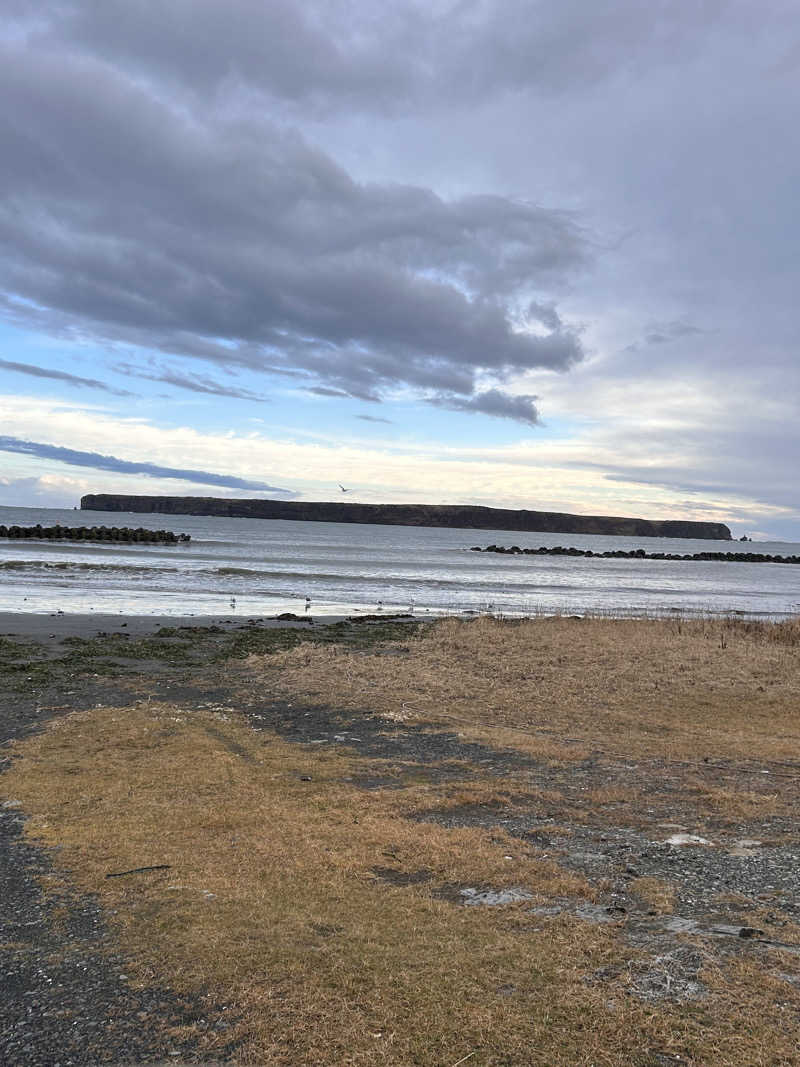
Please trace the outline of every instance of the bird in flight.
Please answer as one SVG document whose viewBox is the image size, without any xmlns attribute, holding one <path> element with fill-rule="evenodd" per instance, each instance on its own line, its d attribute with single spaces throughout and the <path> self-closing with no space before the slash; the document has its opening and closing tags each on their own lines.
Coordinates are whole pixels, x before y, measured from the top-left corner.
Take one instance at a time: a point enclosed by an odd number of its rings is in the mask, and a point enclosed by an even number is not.
<svg viewBox="0 0 800 1067">
<path fill-rule="evenodd" d="M 350 489 L 343 487 L 340 483 L 336 483 L 339 485 L 340 490 L 344 493 L 346 493 L 350 491 Z"/>
</svg>

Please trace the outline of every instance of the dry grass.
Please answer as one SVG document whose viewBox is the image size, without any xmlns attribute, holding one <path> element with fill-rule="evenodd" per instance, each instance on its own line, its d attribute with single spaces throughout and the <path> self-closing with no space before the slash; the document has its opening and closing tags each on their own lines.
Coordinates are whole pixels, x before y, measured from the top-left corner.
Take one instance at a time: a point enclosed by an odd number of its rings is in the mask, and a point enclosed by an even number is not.
<svg viewBox="0 0 800 1067">
<path fill-rule="evenodd" d="M 399 720 L 454 724 L 465 736 L 519 749 L 541 758 L 575 760 L 595 749 L 630 756 L 677 759 L 730 758 L 797 760 L 800 725 L 800 626 L 795 622 L 775 625 L 709 621 L 687 623 L 651 620 L 542 619 L 513 624 L 485 617 L 466 623 L 449 619 L 407 645 L 409 655 L 386 656 L 380 652 L 352 654 L 342 648 L 305 646 L 268 658 L 251 657 L 250 672 L 274 693 L 291 693 L 312 702 L 366 710 Z"/>
<path fill-rule="evenodd" d="M 527 1065 L 634 1065 L 654 1067 L 668 1054 L 696 1064 L 793 1064 L 800 1039 L 797 991 L 758 961 L 711 967 L 700 977 L 713 992 L 705 1001 L 647 1002 L 633 995 L 630 976 L 649 966 L 644 954 L 625 946 L 614 924 L 592 925 L 571 916 L 539 916 L 524 904 L 492 909 L 454 905 L 460 887 L 523 887 L 538 901 L 593 896 L 587 883 L 500 829 L 450 828 L 408 818 L 409 813 L 457 804 L 507 808 L 559 803 L 559 792 L 534 789 L 522 776 L 466 778 L 434 785 L 404 779 L 403 789 L 362 791 L 348 778 L 386 772 L 387 765 L 326 746 L 298 746 L 247 726 L 236 714 L 143 703 L 133 709 L 96 708 L 55 721 L 41 734 L 14 747 L 14 763 L 3 779 L 5 793 L 22 801 L 32 838 L 59 848 L 59 864 L 82 890 L 98 894 L 139 982 L 155 981 L 235 1007 L 242 1064 L 283 1065 Z M 648 756 L 782 758 L 796 755 L 798 672 L 795 646 L 759 631 L 643 623 L 587 623 L 554 619 L 511 627 L 484 619 L 468 625 L 444 623 L 400 657 L 311 647 L 248 662 L 246 671 L 267 692 L 383 714 L 419 714 L 433 724 L 457 715 L 463 733 L 539 753 L 569 771 L 575 753 L 599 747 Z M 672 909 L 671 888 L 651 878 L 638 878 L 630 888 L 659 914 Z M 597 782 L 586 798 L 591 806 L 639 803 L 639 793 Z M 170 869 L 109 878 L 108 874 L 158 864 Z M 493 721 L 531 732 L 493 730 Z M 584 739 L 582 745 L 566 744 L 558 734 Z M 716 796 L 712 802 L 730 806 L 737 798 Z"/>
<path fill-rule="evenodd" d="M 706 783 L 698 786 L 695 793 L 694 800 L 697 806 L 714 814 L 722 815 L 733 821 L 748 820 L 756 818 L 762 819 L 778 814 L 786 809 L 786 799 L 794 806 L 794 797 L 788 798 L 777 792 L 755 792 L 751 790 L 726 787 L 710 786 Z M 687 783 L 687 787 L 691 789 L 691 783 Z"/>
<path fill-rule="evenodd" d="M 641 899 L 652 913 L 659 915 L 671 914 L 674 910 L 677 895 L 674 887 L 654 877 L 643 876 L 632 879 L 628 886 L 629 891 Z"/>
<path fill-rule="evenodd" d="M 359 791 L 344 780 L 352 769 L 349 759 L 332 751 L 302 749 L 223 717 L 166 706 L 141 706 L 133 710 L 95 709 L 60 721 L 19 748 L 6 785 L 25 805 L 32 837 L 61 848 L 60 859 L 81 888 L 99 894 L 141 981 L 166 980 L 178 991 L 205 992 L 235 1007 L 245 1048 L 240 1062 L 264 1064 L 443 1064 L 473 1053 L 478 1064 L 652 1064 L 647 1049 L 673 1050 L 702 1063 L 787 1063 L 793 1035 L 764 1037 L 763 1026 L 750 1033 L 727 1017 L 711 1038 L 693 1008 L 656 1009 L 626 995 L 623 981 L 613 990 L 584 980 L 596 971 L 624 971 L 632 955 L 611 930 L 564 917 L 543 919 L 518 906 L 496 909 L 458 907 L 430 892 L 438 886 L 522 886 L 539 898 L 588 895 L 588 886 L 501 832 L 440 828 L 402 818 L 410 795 Z M 430 883 L 398 887 L 374 877 L 375 867 L 405 873 L 430 872 Z M 164 862 L 171 869 L 108 879 L 107 874 Z M 480 798 L 474 784 L 464 785 L 464 800 Z M 411 797 L 423 802 L 428 790 L 419 786 Z"/>
<path fill-rule="evenodd" d="M 236 1003 L 247 1048 L 243 1063 L 440 1063 L 479 1048 L 483 1064 L 522 1047 L 536 1034 L 574 1061 L 586 1038 L 572 1032 L 552 983 L 590 1010 L 592 998 L 580 982 L 584 972 L 620 954 L 605 932 L 582 928 L 578 937 L 564 923 L 534 934 L 532 918 L 512 907 L 498 911 L 459 908 L 430 894 L 431 887 L 461 885 L 523 886 L 538 897 L 587 893 L 584 882 L 514 843 L 514 858 L 508 861 L 510 839 L 470 829 L 452 831 L 403 819 L 393 795 L 360 792 L 341 779 L 352 769 L 347 759 L 324 750 L 309 753 L 215 716 L 168 707 L 144 705 L 134 710 L 95 709 L 54 723 L 45 735 L 25 743 L 5 783 L 30 813 L 29 833 L 46 844 L 61 846 L 60 858 L 82 888 L 98 894 L 114 918 L 124 947 L 135 957 L 142 981 L 156 976 L 182 991 L 214 990 L 225 1003 Z M 431 885 L 396 887 L 375 878 L 373 868 L 431 872 Z M 167 863 L 171 869 L 108 879 L 108 873 Z M 591 1046 L 611 1039 L 601 1012 Z M 631 1017 L 644 1026 L 645 1015 L 632 1006 Z M 511 985 L 515 996 L 497 991 Z"/>
</svg>

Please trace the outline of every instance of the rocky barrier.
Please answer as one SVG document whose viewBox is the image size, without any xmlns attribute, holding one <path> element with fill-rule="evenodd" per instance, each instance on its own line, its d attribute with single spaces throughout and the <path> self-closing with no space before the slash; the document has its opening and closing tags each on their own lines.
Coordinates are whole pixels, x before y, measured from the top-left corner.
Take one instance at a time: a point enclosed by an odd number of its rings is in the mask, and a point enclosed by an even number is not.
<svg viewBox="0 0 800 1067">
<path fill-rule="evenodd" d="M 670 553 L 648 553 L 643 549 L 627 550 L 613 550 L 598 552 L 571 547 L 567 548 L 561 546 L 532 548 L 508 547 L 492 545 L 484 548 L 474 546 L 471 551 L 516 555 L 546 555 L 616 559 L 636 559 L 686 561 L 707 561 L 763 563 L 800 564 L 800 555 L 784 556 L 746 552 L 702 552 L 690 554 Z"/>
<path fill-rule="evenodd" d="M 38 525 L 32 527 L 8 526 L 0 525 L 0 538 L 47 540 L 63 540 L 85 542 L 157 543 L 170 544 L 186 543 L 190 541 L 190 534 L 179 534 L 166 530 L 148 530 L 143 528 L 93 527 L 70 527 L 58 525 L 47 527 Z"/>
</svg>

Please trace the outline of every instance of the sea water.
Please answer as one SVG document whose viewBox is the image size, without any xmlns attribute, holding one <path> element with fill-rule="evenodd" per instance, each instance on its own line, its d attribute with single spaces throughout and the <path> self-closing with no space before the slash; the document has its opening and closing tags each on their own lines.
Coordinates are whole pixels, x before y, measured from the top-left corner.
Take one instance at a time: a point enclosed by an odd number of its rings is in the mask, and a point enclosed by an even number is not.
<svg viewBox="0 0 800 1067">
<path fill-rule="evenodd" d="M 98 544 L 0 539 L 0 611 L 184 615 L 203 614 L 251 618 L 287 612 L 314 615 L 412 612 L 416 615 L 485 612 L 517 616 L 544 613 L 585 613 L 651 615 L 736 612 L 755 617 L 778 618 L 800 613 L 800 565 L 538 556 L 508 556 L 470 552 L 472 546 L 573 547 L 602 551 L 612 549 L 689 553 L 742 550 L 737 542 L 414 527 L 23 508 L 0 508 L 0 524 L 140 527 L 189 533 L 191 542 L 177 545 L 108 543 Z M 746 549 L 774 555 L 800 555 L 799 543 L 756 543 Z"/>
</svg>

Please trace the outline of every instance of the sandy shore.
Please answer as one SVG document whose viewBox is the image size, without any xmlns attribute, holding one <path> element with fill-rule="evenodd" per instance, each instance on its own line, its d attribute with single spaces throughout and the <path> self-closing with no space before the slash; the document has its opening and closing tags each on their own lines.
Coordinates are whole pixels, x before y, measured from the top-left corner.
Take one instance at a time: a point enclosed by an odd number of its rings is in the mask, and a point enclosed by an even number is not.
<svg viewBox="0 0 800 1067">
<path fill-rule="evenodd" d="M 137 637 L 151 635 L 163 627 L 219 627 L 227 631 L 254 624 L 264 628 L 307 628 L 311 625 L 327 625 L 342 621 L 347 615 L 299 617 L 295 620 L 272 617 L 224 615 L 190 615 L 186 616 L 103 614 L 99 613 L 77 614 L 0 612 L 0 636 L 28 638 L 43 642 L 71 637 L 91 638 L 99 634 L 124 633 Z"/>
</svg>

